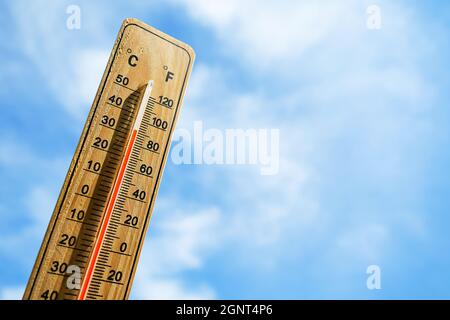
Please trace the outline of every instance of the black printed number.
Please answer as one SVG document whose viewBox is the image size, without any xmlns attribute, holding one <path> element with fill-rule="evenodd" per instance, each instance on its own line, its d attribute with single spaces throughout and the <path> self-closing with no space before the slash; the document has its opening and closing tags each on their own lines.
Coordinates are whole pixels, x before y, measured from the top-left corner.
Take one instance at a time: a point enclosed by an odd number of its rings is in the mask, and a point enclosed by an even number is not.
<svg viewBox="0 0 450 320">
<path fill-rule="evenodd" d="M 101 168 L 101 164 L 99 162 L 95 162 L 91 160 L 89 161 L 88 162 L 88 169 L 91 170 L 92 170 L 96 172 L 100 171 Z"/>
<path fill-rule="evenodd" d="M 119 249 L 121 253 L 124 253 L 127 249 L 127 243 L 123 242 L 123 244 L 122 242 Z"/>
<path fill-rule="evenodd" d="M 120 106 L 124 100 L 120 97 L 114 95 L 107 99 L 109 100 L 111 104 L 118 106 Z"/>
<path fill-rule="evenodd" d="M 85 211 L 81 210 L 78 210 L 78 212 L 75 208 L 71 210 L 71 219 L 82 220 L 83 220 L 83 219 L 85 215 Z"/>
<path fill-rule="evenodd" d="M 74 236 L 70 236 L 66 234 L 62 234 L 61 239 L 59 242 L 59 244 L 64 245 L 71 247 L 73 247 L 75 245 L 76 241 L 76 237 Z"/>
<path fill-rule="evenodd" d="M 146 164 L 142 164 L 140 167 L 140 171 L 141 173 L 149 176 L 151 175 L 153 170 L 151 166 L 147 166 Z"/>
<path fill-rule="evenodd" d="M 118 282 L 122 279 L 122 272 L 120 271 L 110 270 L 109 273 L 109 277 L 108 275 L 107 280 Z"/>
<path fill-rule="evenodd" d="M 89 190 L 89 185 L 83 185 L 81 189 L 81 193 L 84 195 L 88 194 Z"/>
<path fill-rule="evenodd" d="M 57 291 L 53 291 L 47 290 L 42 293 L 41 298 L 43 298 L 45 300 L 56 300 L 58 297 L 58 293 Z"/>
<path fill-rule="evenodd" d="M 110 127 L 114 127 L 115 123 L 116 123 L 116 119 L 112 117 L 106 116 L 108 115 L 103 115 L 102 118 L 101 123 L 105 125 L 108 125 Z"/>
<path fill-rule="evenodd" d="M 144 200 L 146 196 L 146 192 L 142 190 L 137 189 L 132 195 L 137 199 L 142 200 Z"/>
<path fill-rule="evenodd" d="M 101 137 L 97 137 L 96 136 L 95 141 L 93 145 L 96 147 L 100 148 L 105 149 L 107 148 L 109 143 L 108 140 L 100 138 Z"/>
<path fill-rule="evenodd" d="M 138 224 L 138 218 L 137 216 L 133 216 L 128 214 L 125 219 L 124 223 L 128 225 L 135 226 Z"/>
<path fill-rule="evenodd" d="M 149 140 L 147 144 L 147 149 L 148 149 L 152 151 L 157 152 L 159 149 L 159 143 L 155 142 L 154 142 L 151 140 Z"/>
<path fill-rule="evenodd" d="M 161 129 L 166 130 L 168 126 L 168 125 L 167 121 L 161 119 L 156 117 L 154 117 L 152 118 L 153 126 L 154 126 L 158 128 L 163 128 Z"/>
<path fill-rule="evenodd" d="M 116 83 L 122 84 L 124 85 L 128 85 L 129 81 L 129 78 L 122 75 L 123 74 L 118 74 L 116 78 Z"/>
<path fill-rule="evenodd" d="M 167 106 L 171 108 L 173 105 L 173 100 L 168 98 L 168 97 L 163 96 L 159 96 L 159 103 L 163 105 Z"/>
<path fill-rule="evenodd" d="M 57 272 L 62 274 L 66 273 L 68 266 L 68 264 L 66 263 L 61 263 L 58 261 L 54 261 L 53 260 L 52 265 L 50 270 L 53 272 Z"/>
</svg>

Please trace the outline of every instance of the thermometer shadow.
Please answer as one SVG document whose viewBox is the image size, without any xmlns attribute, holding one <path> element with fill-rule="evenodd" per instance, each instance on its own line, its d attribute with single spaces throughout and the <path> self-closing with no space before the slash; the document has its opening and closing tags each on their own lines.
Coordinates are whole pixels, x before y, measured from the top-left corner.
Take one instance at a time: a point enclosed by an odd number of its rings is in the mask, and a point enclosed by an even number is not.
<svg viewBox="0 0 450 320">
<path fill-rule="evenodd" d="M 127 97 L 122 105 L 117 121 L 113 129 L 114 133 L 109 144 L 108 152 L 100 170 L 98 172 L 98 178 L 92 194 L 92 198 L 86 211 L 86 215 L 83 221 L 77 242 L 77 248 L 71 256 L 69 265 L 76 265 L 80 267 L 82 275 L 82 281 L 90 259 L 92 254 L 92 249 L 98 236 L 99 230 L 104 218 L 104 214 L 113 189 L 114 185 L 131 133 L 142 98 L 146 86 L 144 85 L 129 95 Z M 99 257 L 98 259 L 99 263 L 104 263 L 105 267 L 102 275 L 95 274 L 91 282 L 93 285 L 90 291 L 99 291 L 102 284 L 101 281 L 95 281 L 100 276 L 106 280 L 109 265 L 112 261 L 107 261 L 107 258 Z M 64 280 L 60 291 L 65 291 L 71 294 L 78 293 L 80 289 L 70 290 Z M 109 239 L 105 238 L 103 245 L 109 246 L 111 251 L 119 251 L 114 249 L 114 242 Z M 92 236 L 95 229 L 95 237 Z M 101 295 L 100 291 L 95 293 Z"/>
</svg>

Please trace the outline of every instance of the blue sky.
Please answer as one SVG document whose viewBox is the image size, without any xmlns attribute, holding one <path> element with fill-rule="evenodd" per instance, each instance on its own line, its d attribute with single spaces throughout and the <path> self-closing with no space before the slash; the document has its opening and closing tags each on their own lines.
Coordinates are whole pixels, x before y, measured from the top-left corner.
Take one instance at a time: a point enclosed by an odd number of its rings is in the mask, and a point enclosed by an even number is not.
<svg viewBox="0 0 450 320">
<path fill-rule="evenodd" d="M 194 121 L 201 120 L 205 128 L 274 128 L 280 130 L 280 169 L 277 175 L 261 176 L 258 166 L 175 165 L 169 158 L 131 295 L 139 299 L 178 298 L 450 298 L 449 169 L 450 157 L 449 60 L 450 5 L 442 1 L 272 1 L 229 1 L 175 0 L 171 1 L 1 1 L 0 6 L 0 66 L 2 121 L 0 132 L 0 298 L 19 298 L 23 291 L 121 21 L 133 16 L 191 45 L 198 54 L 177 128 L 192 130 Z M 381 269 L 381 290 L 366 289 L 366 267 L 377 264 Z M 81 29 L 66 29 L 66 8 L 73 3 L 81 8 Z M 381 10 L 381 30 L 369 30 L 366 26 L 368 5 L 377 4 Z"/>
</svg>

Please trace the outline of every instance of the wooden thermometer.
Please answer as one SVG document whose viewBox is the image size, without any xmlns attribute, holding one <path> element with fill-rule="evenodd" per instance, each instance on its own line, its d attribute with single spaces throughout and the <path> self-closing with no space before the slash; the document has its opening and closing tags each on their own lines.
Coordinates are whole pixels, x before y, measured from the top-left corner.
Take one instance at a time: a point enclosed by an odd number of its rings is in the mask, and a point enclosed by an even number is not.
<svg viewBox="0 0 450 320">
<path fill-rule="evenodd" d="M 127 299 L 129 294 L 165 164 L 173 132 L 194 59 L 194 51 L 187 45 L 135 19 L 126 19 L 121 27 L 64 183 L 24 294 L 24 299 L 43 299 L 47 300 L 66 299 Z"/>
</svg>

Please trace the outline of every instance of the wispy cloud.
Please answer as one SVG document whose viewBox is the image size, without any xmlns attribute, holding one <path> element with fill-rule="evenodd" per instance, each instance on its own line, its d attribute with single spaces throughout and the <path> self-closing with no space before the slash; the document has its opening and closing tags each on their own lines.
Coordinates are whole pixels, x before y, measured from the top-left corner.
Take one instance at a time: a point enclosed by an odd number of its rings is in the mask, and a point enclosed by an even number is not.
<svg viewBox="0 0 450 320">
<path fill-rule="evenodd" d="M 225 170 L 218 173 L 224 190 L 240 190 L 224 201 L 239 204 L 230 209 L 234 228 L 228 231 L 243 242 L 243 247 L 252 246 L 252 259 L 262 261 L 263 254 L 271 256 L 271 265 L 281 267 L 286 255 L 302 256 L 311 246 L 320 247 L 334 242 L 340 245 L 328 247 L 325 261 L 319 256 L 313 256 L 310 265 L 332 265 L 344 260 L 346 255 L 358 257 L 368 264 L 370 260 L 384 261 L 391 251 L 385 249 L 400 250 L 389 236 L 393 229 L 413 238 L 419 235 L 406 232 L 409 223 L 392 217 L 407 211 L 411 220 L 424 222 L 421 211 L 412 210 L 417 204 L 403 201 L 402 195 L 416 195 L 424 178 L 424 160 L 422 156 L 427 147 L 425 142 L 431 133 L 429 124 L 422 116 L 435 92 L 426 80 L 417 64 L 425 52 L 416 48 L 417 42 L 426 43 L 423 32 L 405 21 L 414 17 L 410 9 L 382 2 L 384 29 L 377 33 L 366 29 L 366 7 L 361 1 L 315 3 L 307 1 L 299 3 L 285 2 L 281 3 L 227 2 L 219 11 L 213 10 L 213 5 L 204 1 L 177 1 L 183 4 L 194 19 L 214 30 L 222 41 L 227 57 L 239 66 L 239 75 L 249 75 L 250 89 L 236 89 L 232 82 L 236 76 L 223 67 L 200 65 L 193 77 L 192 96 L 188 96 L 187 103 L 193 115 L 217 126 L 256 127 L 263 125 L 281 128 L 280 176 L 259 179 L 250 171 Z M 347 271 L 339 269 L 333 271 L 335 277 L 343 276 Z M 357 278 L 356 270 L 349 265 L 348 270 Z M 215 116 L 216 110 L 223 110 L 225 115 Z M 306 261 L 303 270 L 310 270 Z M 346 282 L 340 282 L 342 290 Z"/>
<path fill-rule="evenodd" d="M 217 296 L 214 291 L 207 283 L 194 283 L 184 280 L 183 273 L 193 270 L 201 270 L 208 253 L 218 245 L 220 238 L 220 214 L 217 209 L 206 209 L 192 213 L 180 210 L 179 207 L 184 207 L 186 203 L 161 198 L 155 211 L 158 215 L 156 225 L 152 224 L 152 228 L 142 255 L 136 278 L 134 282 L 133 297 L 141 299 L 211 299 Z"/>
<path fill-rule="evenodd" d="M 79 121 L 83 121 L 93 100 L 109 55 L 110 47 L 103 42 L 95 39 L 102 39 L 109 38 L 114 32 L 106 32 L 102 17 L 91 19 L 87 13 L 96 11 L 96 5 L 85 1 L 80 7 L 82 16 L 82 28 L 78 30 L 70 30 L 65 26 L 68 15 L 65 10 L 68 5 L 63 2 L 55 3 L 50 3 L 46 1 L 36 1 L 32 3 L 22 1 L 18 1 L 10 6 L 15 19 L 15 27 L 11 36 L 21 40 L 17 42 L 23 53 L 48 82 L 49 87 L 57 100 L 66 109 L 68 113 Z M 45 14 L 41 13 L 45 7 Z M 79 42 L 83 41 L 82 47 Z"/>
<path fill-rule="evenodd" d="M 5 288 L 2 288 L 0 292 L 0 300 L 19 300 L 22 298 L 25 288 L 23 287 L 9 287 Z"/>
</svg>

